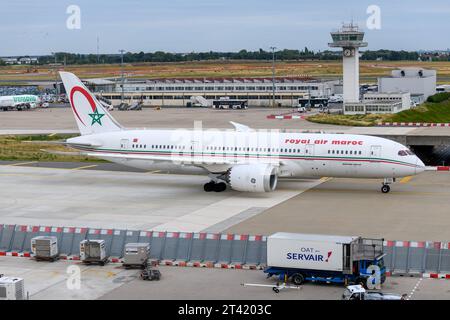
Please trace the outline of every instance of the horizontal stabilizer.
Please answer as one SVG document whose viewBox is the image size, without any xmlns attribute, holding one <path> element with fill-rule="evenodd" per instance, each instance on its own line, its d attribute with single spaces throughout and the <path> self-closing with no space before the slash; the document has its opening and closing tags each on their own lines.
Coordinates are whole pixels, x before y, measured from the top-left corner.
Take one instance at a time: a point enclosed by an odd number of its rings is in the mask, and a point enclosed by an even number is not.
<svg viewBox="0 0 450 320">
<path fill-rule="evenodd" d="M 34 140 L 36 141 L 22 141 L 25 143 L 44 144 L 56 145 L 60 145 L 72 147 L 80 146 L 81 147 L 100 147 L 101 145 L 102 144 L 88 143 L 72 143 L 65 141 L 38 141 Z"/>
<path fill-rule="evenodd" d="M 40 151 L 51 154 L 55 155 L 72 156 L 80 156 L 84 155 L 83 153 L 79 152 L 71 152 L 55 150 L 41 149 L 40 150 Z"/>
</svg>

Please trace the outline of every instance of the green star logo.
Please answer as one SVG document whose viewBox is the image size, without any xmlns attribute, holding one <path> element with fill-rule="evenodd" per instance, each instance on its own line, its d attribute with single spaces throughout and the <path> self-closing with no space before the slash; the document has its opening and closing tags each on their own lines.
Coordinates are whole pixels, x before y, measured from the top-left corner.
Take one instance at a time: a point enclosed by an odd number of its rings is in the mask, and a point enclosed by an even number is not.
<svg viewBox="0 0 450 320">
<path fill-rule="evenodd" d="M 101 119 L 105 114 L 101 114 L 99 113 L 97 107 L 94 112 L 95 113 L 90 113 L 89 115 L 92 119 L 92 121 L 91 126 L 97 123 L 101 126 L 102 126 Z"/>
</svg>

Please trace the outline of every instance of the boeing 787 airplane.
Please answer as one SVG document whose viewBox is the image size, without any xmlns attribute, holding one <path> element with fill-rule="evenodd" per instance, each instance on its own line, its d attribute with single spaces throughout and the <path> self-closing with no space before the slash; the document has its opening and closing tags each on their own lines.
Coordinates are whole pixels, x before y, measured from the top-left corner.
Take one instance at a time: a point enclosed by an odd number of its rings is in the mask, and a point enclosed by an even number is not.
<svg viewBox="0 0 450 320">
<path fill-rule="evenodd" d="M 244 125 L 232 122 L 235 130 L 208 130 L 154 129 L 137 130 L 125 129 L 119 124 L 75 75 L 68 72 L 60 72 L 81 136 L 67 139 L 64 144 L 79 150 L 82 154 L 100 158 L 132 167 L 150 170 L 164 170 L 175 173 L 203 174 L 210 177 L 211 181 L 204 185 L 204 192 L 223 192 L 229 187 L 234 190 L 246 192 L 270 192 L 276 190 L 278 178 L 319 178 L 324 177 L 371 178 L 383 180 L 381 190 L 385 194 L 390 191 L 390 185 L 397 178 L 419 174 L 425 170 L 425 164 L 405 146 L 393 141 L 372 136 L 340 134 L 287 133 L 276 130 L 254 130 Z"/>
</svg>

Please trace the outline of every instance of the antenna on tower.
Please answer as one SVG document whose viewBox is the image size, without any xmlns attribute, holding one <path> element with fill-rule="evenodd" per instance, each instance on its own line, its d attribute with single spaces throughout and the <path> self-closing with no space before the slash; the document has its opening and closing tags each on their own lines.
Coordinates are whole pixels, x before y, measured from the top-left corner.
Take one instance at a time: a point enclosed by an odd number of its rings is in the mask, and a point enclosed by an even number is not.
<svg viewBox="0 0 450 320">
<path fill-rule="evenodd" d="M 99 36 L 97 36 L 97 65 L 99 62 Z"/>
</svg>

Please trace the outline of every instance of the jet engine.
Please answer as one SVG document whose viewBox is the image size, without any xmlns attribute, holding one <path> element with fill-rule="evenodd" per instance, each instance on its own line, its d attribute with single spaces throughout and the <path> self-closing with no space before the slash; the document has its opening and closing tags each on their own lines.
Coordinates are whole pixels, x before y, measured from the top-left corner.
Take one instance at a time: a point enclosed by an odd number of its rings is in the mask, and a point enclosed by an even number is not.
<svg viewBox="0 0 450 320">
<path fill-rule="evenodd" d="M 278 176 L 277 173 L 277 168 L 267 164 L 250 164 L 246 165 L 236 165 L 229 169 L 226 174 L 226 180 L 233 190 L 247 192 L 270 192 L 275 190 L 277 183 Z"/>
</svg>

